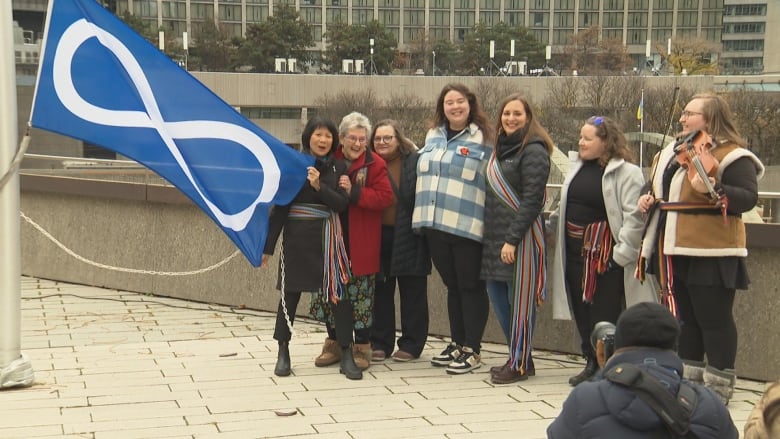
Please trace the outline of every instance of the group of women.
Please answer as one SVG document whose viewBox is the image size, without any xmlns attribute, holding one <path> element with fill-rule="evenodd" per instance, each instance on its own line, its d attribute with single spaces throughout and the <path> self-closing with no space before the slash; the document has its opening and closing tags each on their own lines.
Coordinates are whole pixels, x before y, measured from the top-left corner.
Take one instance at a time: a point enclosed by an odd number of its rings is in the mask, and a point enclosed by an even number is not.
<svg viewBox="0 0 780 439">
<path fill-rule="evenodd" d="M 597 321 L 615 322 L 624 308 L 640 301 L 662 301 L 681 322 L 680 354 L 686 364 L 685 375 L 712 387 L 726 402 L 733 388 L 737 338 L 732 312 L 735 290 L 747 288 L 745 234 L 740 214 L 755 206 L 762 164 L 746 147 L 732 123 L 728 104 L 713 93 L 694 96 L 682 113 L 680 139 L 657 153 L 647 185 L 615 120 L 601 116 L 590 117 L 580 129 L 579 152 L 564 182 L 558 207 L 546 225 L 543 214 L 553 141 L 537 119 L 528 101 L 517 93 L 501 101 L 498 120 L 492 127 L 476 96 L 466 85 L 447 84 L 438 96 L 432 127 L 419 151 L 394 120 L 380 121 L 373 129 L 369 120 L 359 112 L 346 115 L 339 126 L 315 116 L 303 130 L 302 149 L 316 158 L 316 165 L 308 169 L 308 182 L 291 204 L 273 209 L 265 253 L 270 256 L 284 230 L 278 282 L 282 292 L 274 335 L 280 344 L 275 374 L 290 375 L 289 334 L 302 291 L 317 292 L 311 299 L 311 315 L 326 324 L 328 334 L 316 366 L 338 364 L 348 379 L 360 379 L 372 361 L 408 361 L 421 357 L 428 331 L 427 279 L 433 263 L 446 287 L 451 342 L 431 359 L 431 365 L 445 367 L 448 374 L 463 374 L 481 366 L 481 343 L 491 304 L 508 344 L 507 362 L 490 369 L 492 383 L 511 384 L 536 374 L 531 350 L 537 310 L 551 291 L 554 318 L 575 320 L 587 366 L 569 381 L 573 386 L 593 377 L 598 369 L 589 334 Z M 693 148 L 686 148 L 693 132 L 708 140 L 703 152 L 714 165 L 707 179 L 688 171 Z M 401 334 L 395 351 L 395 286 L 400 294 Z M 555 252 L 548 270 L 545 241 L 553 239 Z"/>
</svg>

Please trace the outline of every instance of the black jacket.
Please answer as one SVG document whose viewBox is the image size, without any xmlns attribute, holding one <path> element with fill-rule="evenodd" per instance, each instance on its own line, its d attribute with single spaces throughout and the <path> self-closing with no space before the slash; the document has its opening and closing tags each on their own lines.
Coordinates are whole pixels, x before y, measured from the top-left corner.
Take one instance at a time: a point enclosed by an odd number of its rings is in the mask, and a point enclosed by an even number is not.
<svg viewBox="0 0 780 439">
<path fill-rule="evenodd" d="M 547 429 L 549 439 L 577 439 L 600 438 L 645 439 L 663 437 L 656 435 L 665 427 L 656 413 L 631 390 L 602 378 L 595 381 L 585 382 L 575 387 L 564 403 L 561 414 Z M 606 364 L 607 371 L 621 363 L 632 363 L 643 369 L 669 387 L 670 392 L 677 395 L 683 367 L 682 362 L 673 351 L 650 348 L 639 348 L 615 354 Z M 699 399 L 691 419 L 691 430 L 701 439 L 738 439 L 738 433 L 727 409 L 712 391 L 703 386 L 693 384 Z"/>
<path fill-rule="evenodd" d="M 411 224 L 412 213 L 414 208 L 417 176 L 416 170 L 418 155 L 414 150 L 402 157 L 400 180 L 398 187 L 393 187 L 397 201 L 395 222 L 392 243 L 392 254 L 389 266 L 383 266 L 382 271 L 385 276 L 424 276 L 431 274 L 431 261 L 427 243 L 424 235 L 415 233 L 412 229 Z M 383 246 L 388 241 L 383 239 Z"/>
<path fill-rule="evenodd" d="M 516 212 L 502 202 L 489 186 L 486 191 L 483 240 L 483 254 L 481 270 L 481 278 L 487 280 L 511 281 L 514 275 L 513 266 L 501 262 L 500 253 L 504 243 L 519 244 L 543 209 L 546 185 L 550 169 L 550 156 L 542 141 L 533 139 L 522 149 L 519 142 L 510 137 L 501 136 L 498 141 L 497 148 L 498 159 L 504 176 L 512 188 L 520 199 L 520 210 Z"/>
<path fill-rule="evenodd" d="M 269 230 L 263 254 L 273 254 L 278 239 L 283 229 L 283 254 L 285 269 L 285 290 L 314 292 L 322 289 L 323 264 L 323 231 L 325 220 L 295 219 L 288 218 L 290 205 L 273 207 L 269 221 Z M 337 186 L 340 175 L 346 175 L 347 167 L 343 161 L 330 156 L 326 161 L 318 160 L 315 165 L 320 172 L 320 191 L 315 191 L 307 181 L 290 204 L 303 203 L 323 205 L 336 212 L 341 212 L 347 209 L 349 202 L 347 194 Z M 277 288 L 281 288 L 281 266 L 277 283 Z"/>
</svg>

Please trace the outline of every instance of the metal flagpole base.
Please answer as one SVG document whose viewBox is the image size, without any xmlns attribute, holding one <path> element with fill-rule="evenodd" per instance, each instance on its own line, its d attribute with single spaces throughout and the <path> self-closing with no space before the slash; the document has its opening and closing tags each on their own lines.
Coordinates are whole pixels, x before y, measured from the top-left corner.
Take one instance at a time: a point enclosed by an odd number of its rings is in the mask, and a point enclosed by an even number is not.
<svg viewBox="0 0 780 439">
<path fill-rule="evenodd" d="M 7 366 L 0 370 L 0 389 L 15 387 L 28 387 L 32 385 L 34 378 L 34 372 L 31 363 L 26 355 L 23 352 L 20 357 L 12 362 Z"/>
</svg>

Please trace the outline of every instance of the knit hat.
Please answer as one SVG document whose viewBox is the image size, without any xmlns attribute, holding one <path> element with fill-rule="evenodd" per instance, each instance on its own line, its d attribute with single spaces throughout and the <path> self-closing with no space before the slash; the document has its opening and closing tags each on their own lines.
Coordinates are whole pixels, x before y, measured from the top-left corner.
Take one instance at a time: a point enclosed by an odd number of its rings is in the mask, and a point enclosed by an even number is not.
<svg viewBox="0 0 780 439">
<path fill-rule="evenodd" d="M 619 317 L 616 325 L 615 336 L 615 349 L 628 346 L 649 347 L 672 350 L 676 350 L 680 329 L 678 322 L 666 307 L 656 303 L 643 302 L 627 308 Z"/>
</svg>

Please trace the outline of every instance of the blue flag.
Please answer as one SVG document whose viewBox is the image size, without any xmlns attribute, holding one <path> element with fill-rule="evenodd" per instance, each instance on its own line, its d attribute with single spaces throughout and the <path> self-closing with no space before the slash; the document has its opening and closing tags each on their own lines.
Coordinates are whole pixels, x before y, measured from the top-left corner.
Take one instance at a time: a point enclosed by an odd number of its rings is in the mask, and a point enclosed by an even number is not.
<svg viewBox="0 0 780 439">
<path fill-rule="evenodd" d="M 157 173 L 183 192 L 218 224 L 255 267 L 260 265 L 267 232 L 268 213 L 272 204 L 282 205 L 290 203 L 306 180 L 306 167 L 313 164 L 313 158 L 297 152 L 249 121 L 94 0 L 51 0 L 31 117 L 32 126 L 83 140 L 110 149 L 139 162 Z"/>
</svg>

